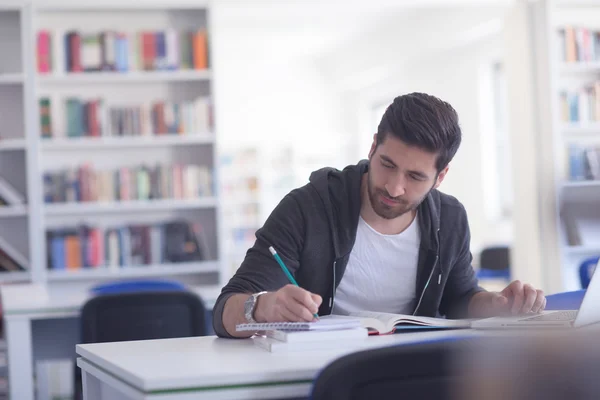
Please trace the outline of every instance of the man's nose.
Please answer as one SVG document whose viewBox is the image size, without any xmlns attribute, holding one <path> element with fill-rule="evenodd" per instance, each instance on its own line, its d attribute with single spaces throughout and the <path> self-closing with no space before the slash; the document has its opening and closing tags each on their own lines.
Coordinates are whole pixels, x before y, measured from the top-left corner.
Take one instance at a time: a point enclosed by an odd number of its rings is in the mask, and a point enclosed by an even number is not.
<svg viewBox="0 0 600 400">
<path fill-rule="evenodd" d="M 388 182 L 388 184 L 386 184 L 385 188 L 390 197 L 395 198 L 404 195 L 406 190 L 405 189 L 405 180 L 401 178 L 397 179 L 393 182 Z"/>
</svg>

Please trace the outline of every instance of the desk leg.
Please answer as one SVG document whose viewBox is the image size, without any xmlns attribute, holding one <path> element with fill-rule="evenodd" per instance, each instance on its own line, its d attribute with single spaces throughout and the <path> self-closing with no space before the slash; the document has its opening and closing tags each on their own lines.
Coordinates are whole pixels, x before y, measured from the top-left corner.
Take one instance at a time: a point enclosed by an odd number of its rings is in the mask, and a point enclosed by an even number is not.
<svg viewBox="0 0 600 400">
<path fill-rule="evenodd" d="M 9 385 L 10 400 L 34 400 L 33 367 L 32 341 L 31 330 L 31 321 L 28 319 L 14 319 L 6 318 L 5 323 L 7 346 Z"/>
<path fill-rule="evenodd" d="M 101 380 L 97 377 L 83 370 L 82 371 L 83 400 L 133 400 L 132 398 L 124 394 Z"/>
<path fill-rule="evenodd" d="M 100 380 L 85 371 L 82 371 L 82 375 L 83 399 L 86 400 L 102 400 L 102 387 L 101 389 L 102 384 Z"/>
</svg>

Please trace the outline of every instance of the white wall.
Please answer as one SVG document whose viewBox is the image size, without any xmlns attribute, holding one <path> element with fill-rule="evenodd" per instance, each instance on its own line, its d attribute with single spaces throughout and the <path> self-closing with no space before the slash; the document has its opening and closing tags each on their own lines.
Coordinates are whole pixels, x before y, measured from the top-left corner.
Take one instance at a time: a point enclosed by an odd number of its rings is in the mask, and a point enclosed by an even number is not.
<svg viewBox="0 0 600 400">
<path fill-rule="evenodd" d="M 491 217 L 486 206 L 489 202 L 490 184 L 495 178 L 484 161 L 489 161 L 491 98 L 483 97 L 486 93 L 482 86 L 486 68 L 491 68 L 492 61 L 501 59 L 503 45 L 501 38 L 503 9 L 489 8 L 456 9 L 428 12 L 418 10 L 399 17 L 388 16 L 389 21 L 396 20 L 397 24 L 384 24 L 364 35 L 354 44 L 350 43 L 323 57 L 320 61 L 323 69 L 337 85 L 346 106 L 347 123 L 356 138 L 355 157 L 365 157 L 376 128 L 370 113 L 374 104 L 391 101 L 397 95 L 414 91 L 426 92 L 437 96 L 453 105 L 459 115 L 463 136 L 461 147 L 451 165 L 450 172 L 439 190 L 456 196 L 465 206 L 469 217 L 472 236 L 471 248 L 475 255 L 485 245 L 511 242 L 513 234 L 510 221 L 500 221 Z M 349 63 L 352 56 L 359 62 Z"/>
<path fill-rule="evenodd" d="M 486 198 L 484 187 L 486 181 L 495 179 L 494 176 L 484 176 L 485 162 L 488 155 L 482 151 L 484 144 L 484 135 L 490 133 L 484 131 L 484 121 L 481 111 L 481 104 L 489 104 L 490 99 L 481 97 L 482 69 L 490 66 L 491 62 L 497 55 L 501 44 L 497 37 L 493 37 L 471 46 L 458 50 L 452 50 L 424 60 L 402 70 L 400 74 L 401 78 L 396 85 L 398 94 L 416 91 L 432 94 L 450 103 L 458 113 L 463 135 L 462 145 L 450 165 L 450 171 L 439 190 L 457 197 L 464 205 L 469 216 L 472 238 L 471 244 L 474 254 L 487 244 L 510 241 L 512 234 L 509 223 L 490 220 L 485 208 Z"/>
<path fill-rule="evenodd" d="M 261 151 L 261 204 L 261 220 L 265 219 L 287 191 L 307 182 L 311 171 L 325 166 L 342 167 L 353 161 L 348 148 L 351 142 L 344 133 L 341 98 L 317 67 L 314 54 L 323 50 L 348 29 L 354 29 L 351 19 L 357 19 L 359 15 L 351 16 L 344 22 L 334 25 L 318 17 L 278 18 L 272 10 L 248 9 L 246 14 L 239 6 L 217 3 L 212 12 L 213 60 L 215 79 L 216 122 L 220 151 L 246 147 L 258 147 Z M 291 146 L 293 150 L 292 171 L 296 179 L 276 188 L 271 178 L 274 160 L 286 152 Z"/>
</svg>

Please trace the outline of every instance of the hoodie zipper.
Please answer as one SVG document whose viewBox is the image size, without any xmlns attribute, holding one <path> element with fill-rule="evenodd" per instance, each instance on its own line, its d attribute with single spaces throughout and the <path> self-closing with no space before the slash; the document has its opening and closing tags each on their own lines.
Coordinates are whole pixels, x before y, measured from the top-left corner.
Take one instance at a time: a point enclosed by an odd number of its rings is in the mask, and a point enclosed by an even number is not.
<svg viewBox="0 0 600 400">
<path fill-rule="evenodd" d="M 330 308 L 330 313 L 333 313 L 334 300 L 336 287 L 335 281 L 336 283 L 336 265 L 337 261 L 334 261 L 333 266 L 333 273 L 332 292 L 332 296 L 331 296 L 329 304 Z"/>
<path fill-rule="evenodd" d="M 440 245 L 439 234 L 440 228 L 438 228 L 436 233 L 437 239 L 437 243 L 436 256 L 434 264 L 431 270 L 427 281 L 423 289 L 416 307 L 412 315 L 416 315 L 416 314 L 422 302 L 425 293 L 431 280 L 439 259 Z M 440 272 L 438 276 L 438 285 L 441 284 L 441 280 L 442 274 L 441 267 Z"/>
</svg>

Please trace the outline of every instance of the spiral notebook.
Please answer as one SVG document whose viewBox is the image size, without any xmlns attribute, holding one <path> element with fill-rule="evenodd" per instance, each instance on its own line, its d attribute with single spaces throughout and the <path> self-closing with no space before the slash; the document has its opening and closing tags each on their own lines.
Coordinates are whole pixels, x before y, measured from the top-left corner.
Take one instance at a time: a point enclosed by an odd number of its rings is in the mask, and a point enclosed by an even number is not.
<svg viewBox="0 0 600 400">
<path fill-rule="evenodd" d="M 357 328 L 361 326 L 361 322 L 359 319 L 343 317 L 339 318 L 336 316 L 331 315 L 321 317 L 318 321 L 312 322 L 286 322 L 264 323 L 248 323 L 236 325 L 236 331 L 267 331 L 271 330 L 294 331 L 317 331 L 336 330 Z"/>
</svg>

